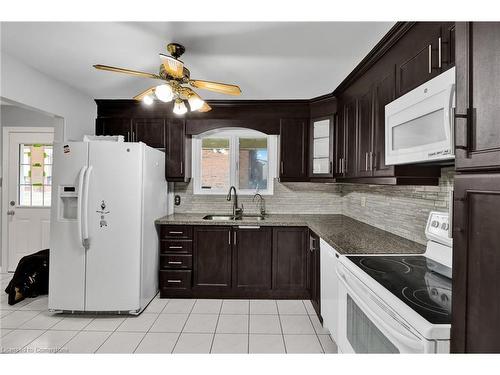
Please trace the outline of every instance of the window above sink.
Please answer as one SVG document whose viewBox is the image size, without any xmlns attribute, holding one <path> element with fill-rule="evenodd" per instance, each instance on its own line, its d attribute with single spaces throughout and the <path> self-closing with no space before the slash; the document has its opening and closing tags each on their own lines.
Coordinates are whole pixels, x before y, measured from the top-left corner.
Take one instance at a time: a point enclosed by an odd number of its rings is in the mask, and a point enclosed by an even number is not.
<svg viewBox="0 0 500 375">
<path fill-rule="evenodd" d="M 252 195 L 258 192 L 263 195 L 273 195 L 273 180 L 276 176 L 277 140 L 277 136 L 269 135 L 253 130 L 237 128 L 227 128 L 210 131 L 193 137 L 193 152 L 192 156 L 193 176 L 193 194 L 226 195 L 230 186 L 235 186 L 239 195 Z"/>
</svg>

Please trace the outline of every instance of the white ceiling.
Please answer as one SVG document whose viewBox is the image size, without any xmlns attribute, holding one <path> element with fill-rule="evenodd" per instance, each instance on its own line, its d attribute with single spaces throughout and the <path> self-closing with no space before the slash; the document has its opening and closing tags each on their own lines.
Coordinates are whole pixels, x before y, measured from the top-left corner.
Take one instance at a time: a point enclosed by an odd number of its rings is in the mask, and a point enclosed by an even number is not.
<svg viewBox="0 0 500 375">
<path fill-rule="evenodd" d="M 96 98 L 129 98 L 156 83 L 157 81 L 114 73 L 94 70 L 92 64 L 104 64 L 157 73 L 159 64 L 158 52 L 165 52 L 166 43 L 174 40 L 186 46 L 186 52 L 181 58 L 190 70 L 192 78 L 239 84 L 243 93 L 240 99 L 306 99 L 332 92 L 394 24 L 393 22 L 240 22 L 236 23 L 210 22 L 141 22 L 7 23 L 3 22 L 1 33 L 2 50 L 43 72 L 64 82 Z M 199 90 L 204 98 L 215 99 L 229 97 Z"/>
</svg>

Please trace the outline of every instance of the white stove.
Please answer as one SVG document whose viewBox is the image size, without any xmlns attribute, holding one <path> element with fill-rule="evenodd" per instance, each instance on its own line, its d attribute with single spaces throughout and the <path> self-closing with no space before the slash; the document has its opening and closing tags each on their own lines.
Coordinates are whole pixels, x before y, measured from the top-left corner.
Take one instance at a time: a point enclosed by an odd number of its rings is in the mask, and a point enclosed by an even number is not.
<svg viewBox="0 0 500 375">
<path fill-rule="evenodd" d="M 425 253 L 420 255 L 406 254 L 394 255 L 390 254 L 376 255 L 342 256 L 337 269 L 339 280 L 339 311 L 338 344 L 341 352 L 354 353 L 449 353 L 449 346 L 451 319 L 451 286 L 452 240 L 449 236 L 450 227 L 448 213 L 430 212 L 425 232 L 428 241 Z"/>
</svg>

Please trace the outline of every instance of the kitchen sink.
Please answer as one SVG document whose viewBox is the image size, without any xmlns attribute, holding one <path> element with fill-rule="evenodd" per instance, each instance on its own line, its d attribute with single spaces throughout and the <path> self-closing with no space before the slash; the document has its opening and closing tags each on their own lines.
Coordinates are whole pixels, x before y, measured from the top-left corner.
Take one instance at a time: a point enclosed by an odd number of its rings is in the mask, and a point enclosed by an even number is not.
<svg viewBox="0 0 500 375">
<path fill-rule="evenodd" d="M 235 220 L 235 216 L 231 215 L 207 215 L 203 217 L 203 220 L 224 221 L 226 221 Z"/>
<path fill-rule="evenodd" d="M 216 214 L 212 215 L 207 215 L 203 217 L 203 220 L 222 221 L 260 221 L 265 219 L 265 217 L 260 215 L 244 215 L 240 217 L 236 217 L 232 215 L 227 215 Z"/>
</svg>

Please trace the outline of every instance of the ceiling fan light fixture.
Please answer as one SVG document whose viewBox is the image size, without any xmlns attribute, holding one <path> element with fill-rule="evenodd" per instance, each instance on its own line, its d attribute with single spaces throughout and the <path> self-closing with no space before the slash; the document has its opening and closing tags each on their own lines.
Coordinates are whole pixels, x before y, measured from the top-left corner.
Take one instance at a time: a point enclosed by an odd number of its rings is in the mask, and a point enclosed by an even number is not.
<svg viewBox="0 0 500 375">
<path fill-rule="evenodd" d="M 146 95 L 145 97 L 144 95 L 143 102 L 144 104 L 148 105 L 148 106 L 153 104 L 154 100 L 154 98 L 150 95 Z"/>
<path fill-rule="evenodd" d="M 197 111 L 203 107 L 205 103 L 197 94 L 193 93 L 193 94 L 189 96 L 188 101 L 191 111 Z"/>
<path fill-rule="evenodd" d="M 174 94 L 171 86 L 167 84 L 163 84 L 155 87 L 155 94 L 158 99 L 163 102 L 170 102 L 173 98 Z"/>
<path fill-rule="evenodd" d="M 187 113 L 187 108 L 183 100 L 179 99 L 176 99 L 174 105 L 173 112 L 178 115 L 182 115 L 186 113 Z"/>
</svg>

